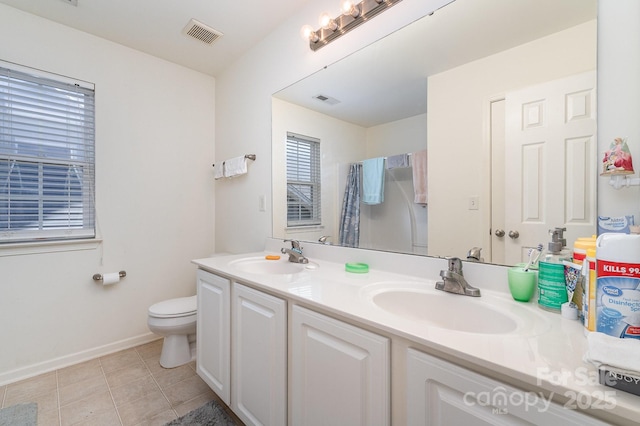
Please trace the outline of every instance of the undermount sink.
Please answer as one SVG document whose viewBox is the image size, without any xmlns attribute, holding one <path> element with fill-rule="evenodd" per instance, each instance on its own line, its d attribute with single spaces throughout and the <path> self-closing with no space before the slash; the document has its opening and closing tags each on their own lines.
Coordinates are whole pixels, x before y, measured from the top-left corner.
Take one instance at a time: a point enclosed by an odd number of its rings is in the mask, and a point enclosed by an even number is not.
<svg viewBox="0 0 640 426">
<path fill-rule="evenodd" d="M 550 325 L 544 317 L 530 307 L 506 298 L 486 292 L 479 298 L 453 294 L 435 290 L 432 284 L 408 281 L 379 283 L 371 286 L 365 291 L 366 295 L 377 308 L 402 318 L 434 327 L 468 333 L 501 335 L 510 334 L 538 334 L 547 330 Z"/>
<path fill-rule="evenodd" d="M 281 258 L 277 260 L 269 260 L 262 257 L 253 257 L 236 260 L 229 263 L 231 266 L 239 271 L 254 274 L 279 275 L 284 275 L 300 273 L 305 269 L 305 265 L 290 262 L 284 258 Z"/>
</svg>

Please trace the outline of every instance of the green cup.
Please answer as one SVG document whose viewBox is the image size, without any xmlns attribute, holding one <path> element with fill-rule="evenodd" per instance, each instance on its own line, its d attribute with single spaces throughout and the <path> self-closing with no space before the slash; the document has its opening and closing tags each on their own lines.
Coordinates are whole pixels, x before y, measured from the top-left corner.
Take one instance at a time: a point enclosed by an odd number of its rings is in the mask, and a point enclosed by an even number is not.
<svg viewBox="0 0 640 426">
<path fill-rule="evenodd" d="M 512 296 L 516 301 L 527 302 L 531 299 L 535 291 L 537 282 L 537 271 L 531 270 L 525 271 L 523 267 L 514 267 L 509 269 L 508 270 L 508 284 Z"/>
</svg>

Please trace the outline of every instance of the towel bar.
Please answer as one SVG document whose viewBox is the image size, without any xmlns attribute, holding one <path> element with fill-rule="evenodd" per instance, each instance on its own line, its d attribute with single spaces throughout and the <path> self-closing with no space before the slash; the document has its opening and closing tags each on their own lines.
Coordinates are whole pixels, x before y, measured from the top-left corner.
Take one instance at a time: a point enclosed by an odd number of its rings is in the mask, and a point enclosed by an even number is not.
<svg viewBox="0 0 640 426">
<path fill-rule="evenodd" d="M 254 154 L 246 154 L 244 157 L 247 159 L 254 161 L 256 160 L 256 155 Z M 212 167 L 216 166 L 215 165 L 215 164 L 216 163 L 212 164 Z"/>
</svg>

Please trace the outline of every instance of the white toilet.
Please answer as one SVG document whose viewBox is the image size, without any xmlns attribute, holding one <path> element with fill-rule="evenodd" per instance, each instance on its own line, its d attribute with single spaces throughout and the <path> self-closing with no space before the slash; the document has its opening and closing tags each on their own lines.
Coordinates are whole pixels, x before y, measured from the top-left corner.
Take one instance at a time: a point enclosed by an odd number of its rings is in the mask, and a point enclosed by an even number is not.
<svg viewBox="0 0 640 426">
<path fill-rule="evenodd" d="M 170 299 L 154 304 L 148 310 L 148 327 L 154 333 L 165 337 L 164 338 L 160 361 L 161 366 L 165 368 L 173 368 L 187 363 L 195 359 L 195 342 L 196 324 L 197 296 Z"/>
</svg>

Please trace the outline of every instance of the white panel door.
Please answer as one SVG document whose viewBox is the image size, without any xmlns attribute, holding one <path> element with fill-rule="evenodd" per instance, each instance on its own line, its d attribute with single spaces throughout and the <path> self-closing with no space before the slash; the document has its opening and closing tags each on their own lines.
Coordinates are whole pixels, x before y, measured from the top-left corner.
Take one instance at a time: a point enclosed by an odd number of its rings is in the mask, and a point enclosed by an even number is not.
<svg viewBox="0 0 640 426">
<path fill-rule="evenodd" d="M 287 330 L 286 301 L 234 282 L 233 291 L 232 354 L 232 409 L 246 425 L 285 425 L 287 408 L 286 404 L 287 394 L 287 353 L 286 336 Z"/>
<path fill-rule="evenodd" d="M 593 235 L 596 227 L 596 211 L 595 188 L 598 169 L 596 155 L 596 76 L 594 71 L 553 81 L 508 93 L 506 97 L 506 120 L 505 163 L 505 263 L 510 264 L 526 261 L 528 249 L 549 241 L 548 231 L 556 227 L 567 227 L 566 237 L 568 243 L 578 238 Z M 520 236 L 513 238 L 509 237 L 509 232 L 517 232 Z"/>
<path fill-rule="evenodd" d="M 605 425 L 605 423 L 583 414 L 569 406 L 565 407 L 549 401 L 548 397 L 542 398 L 538 392 L 521 390 L 413 349 L 408 349 L 406 374 L 407 382 L 406 394 L 407 398 L 407 424 L 413 426 L 447 426 L 454 425 L 477 426 L 514 425 L 537 425 L 554 426 L 577 425 L 583 426 L 594 425 Z"/>
<path fill-rule="evenodd" d="M 497 236 L 505 227 L 505 150 L 505 99 L 493 99 L 490 104 L 490 127 L 491 149 L 491 216 L 490 231 L 485 242 L 486 251 L 485 257 L 485 261 L 492 263 L 505 264 L 505 240 L 504 235 L 501 237 Z"/>
<path fill-rule="evenodd" d="M 202 270 L 197 270 L 197 356 L 197 373 L 226 404 L 230 406 L 230 319 L 230 290 L 231 286 L 229 280 Z"/>
<path fill-rule="evenodd" d="M 370 426 L 390 424 L 390 363 L 388 339 L 345 323 L 298 306 L 292 306 L 292 351 L 290 400 L 293 425 Z"/>
</svg>

